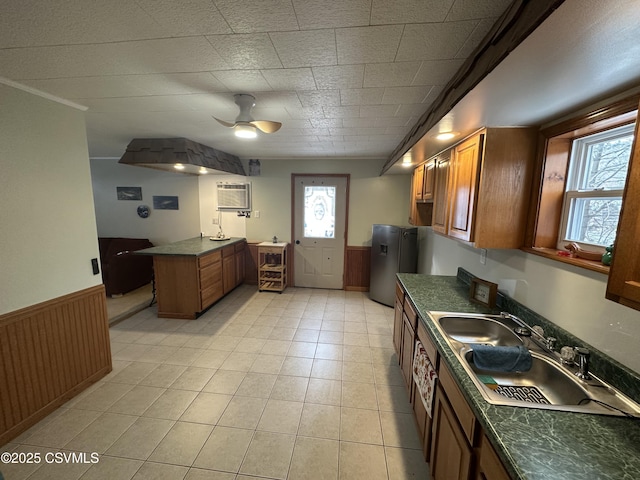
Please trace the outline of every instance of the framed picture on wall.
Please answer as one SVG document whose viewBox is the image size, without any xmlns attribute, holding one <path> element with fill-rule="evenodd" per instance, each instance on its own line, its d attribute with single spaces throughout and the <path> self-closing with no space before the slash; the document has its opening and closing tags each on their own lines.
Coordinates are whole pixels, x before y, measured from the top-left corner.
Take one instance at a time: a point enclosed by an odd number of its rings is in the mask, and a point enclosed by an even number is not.
<svg viewBox="0 0 640 480">
<path fill-rule="evenodd" d="M 141 187 L 118 186 L 116 187 L 117 193 L 117 200 L 135 200 L 137 201 L 142 200 L 142 192 Z"/>
<path fill-rule="evenodd" d="M 153 196 L 153 209 L 175 210 L 179 210 L 179 205 L 178 196 Z"/>
</svg>

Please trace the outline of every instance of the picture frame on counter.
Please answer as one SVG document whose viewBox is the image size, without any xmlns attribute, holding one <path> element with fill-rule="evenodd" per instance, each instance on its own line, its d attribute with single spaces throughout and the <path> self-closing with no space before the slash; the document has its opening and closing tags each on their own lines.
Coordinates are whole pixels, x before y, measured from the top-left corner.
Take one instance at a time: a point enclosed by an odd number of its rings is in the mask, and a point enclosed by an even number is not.
<svg viewBox="0 0 640 480">
<path fill-rule="evenodd" d="M 491 308 L 495 307 L 496 303 L 498 285 L 494 283 L 478 278 L 474 278 L 471 280 L 469 297 L 470 301 Z"/>
</svg>

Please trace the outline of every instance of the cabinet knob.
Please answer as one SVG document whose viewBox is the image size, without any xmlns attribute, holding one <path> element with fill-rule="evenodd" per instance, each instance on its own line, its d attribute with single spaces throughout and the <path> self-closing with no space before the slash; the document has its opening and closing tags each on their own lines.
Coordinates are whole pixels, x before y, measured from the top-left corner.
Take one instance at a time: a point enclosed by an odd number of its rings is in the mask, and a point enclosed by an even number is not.
<svg viewBox="0 0 640 480">
<path fill-rule="evenodd" d="M 297 240 L 294 242 L 298 245 L 301 243 L 299 242 L 301 241 Z"/>
</svg>

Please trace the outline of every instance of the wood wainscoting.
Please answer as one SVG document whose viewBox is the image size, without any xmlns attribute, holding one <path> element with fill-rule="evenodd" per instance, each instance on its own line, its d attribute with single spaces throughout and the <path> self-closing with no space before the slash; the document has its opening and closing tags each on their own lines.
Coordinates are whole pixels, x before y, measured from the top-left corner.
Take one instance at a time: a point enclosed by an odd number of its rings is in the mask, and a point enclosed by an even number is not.
<svg viewBox="0 0 640 480">
<path fill-rule="evenodd" d="M 368 291 L 370 283 L 371 246 L 347 246 L 345 262 L 344 289 L 350 291 Z"/>
<path fill-rule="evenodd" d="M 105 291 L 103 285 L 98 285 L 0 316 L 0 445 L 7 443 L 93 383 L 111 371 L 112 367 Z"/>
</svg>

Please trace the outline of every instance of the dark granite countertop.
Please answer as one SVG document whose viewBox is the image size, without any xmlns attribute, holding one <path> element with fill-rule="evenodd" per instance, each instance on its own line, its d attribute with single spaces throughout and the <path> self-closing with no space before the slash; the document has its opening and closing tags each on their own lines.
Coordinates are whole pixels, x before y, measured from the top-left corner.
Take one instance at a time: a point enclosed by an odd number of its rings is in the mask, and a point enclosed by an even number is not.
<svg viewBox="0 0 640 480">
<path fill-rule="evenodd" d="M 468 301 L 469 287 L 455 277 L 421 275 L 417 274 L 397 274 L 399 279 L 417 310 L 423 323 L 434 340 L 445 362 L 456 380 L 485 432 L 513 478 L 521 480 L 543 480 L 556 479 L 567 480 L 606 479 L 615 480 L 640 478 L 640 419 L 493 405 L 486 402 L 470 379 L 429 316 L 429 311 L 440 311 L 489 313 L 487 309 Z"/>
<path fill-rule="evenodd" d="M 205 237 L 197 237 L 184 240 L 165 245 L 152 247 L 145 249 L 136 251 L 135 254 L 148 255 L 175 256 L 200 256 L 222 248 L 245 240 L 244 238 L 238 237 L 232 237 L 226 240 L 212 240 L 206 235 Z"/>
</svg>

